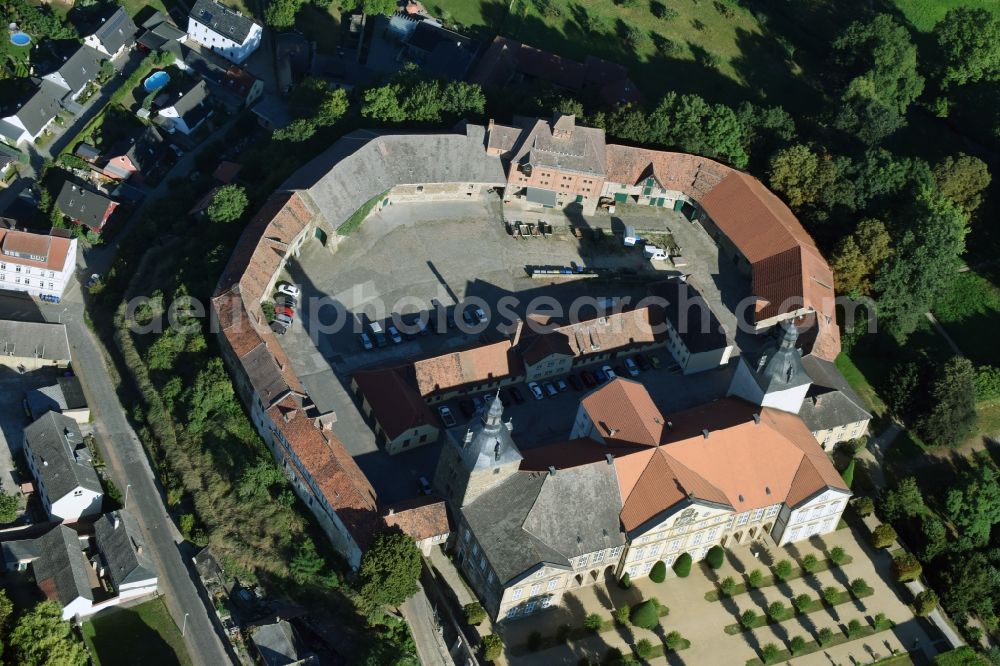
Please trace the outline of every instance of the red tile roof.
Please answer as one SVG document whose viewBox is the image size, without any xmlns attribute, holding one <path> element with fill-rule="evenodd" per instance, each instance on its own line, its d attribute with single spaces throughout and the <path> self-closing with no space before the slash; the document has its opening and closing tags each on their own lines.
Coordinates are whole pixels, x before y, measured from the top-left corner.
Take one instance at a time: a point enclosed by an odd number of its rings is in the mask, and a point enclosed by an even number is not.
<svg viewBox="0 0 1000 666">
<path fill-rule="evenodd" d="M 503 340 L 498 342 L 464 349 L 449 353 L 416 361 L 412 364 L 417 389 L 421 396 L 427 397 L 432 394 L 522 374 L 523 369 L 517 355 L 512 351 L 510 340 Z"/>
<path fill-rule="evenodd" d="M 5 262 L 24 266 L 42 268 L 48 270 L 61 271 L 65 268 L 67 260 L 75 263 L 75 256 L 70 258 L 70 251 L 73 246 L 71 239 L 10 229 L 0 229 L 0 248 L 7 252 L 13 252 L 24 253 L 44 257 L 43 261 L 7 255 L 2 258 Z"/>
<path fill-rule="evenodd" d="M 594 390 L 582 400 L 582 406 L 595 425 L 597 431 L 603 439 L 609 443 L 618 443 L 657 447 L 663 440 L 667 426 L 666 421 L 643 385 L 635 381 L 622 378 L 617 378 Z"/>
<path fill-rule="evenodd" d="M 419 497 L 392 504 L 383 515 L 383 521 L 387 527 L 396 527 L 417 541 L 448 534 L 451 530 L 445 501 L 434 497 Z"/>
<path fill-rule="evenodd" d="M 430 424 L 437 425 L 434 416 L 414 386 L 412 382 L 407 380 L 408 367 L 398 367 L 355 372 L 353 378 L 370 406 L 376 419 L 388 438 L 393 439 L 411 429 Z"/>
<path fill-rule="evenodd" d="M 524 338 L 522 357 L 525 363 L 533 365 L 554 353 L 558 353 L 578 357 L 626 349 L 663 340 L 666 335 L 663 324 L 663 311 L 658 307 L 643 307 L 554 328 L 551 332 Z"/>
</svg>

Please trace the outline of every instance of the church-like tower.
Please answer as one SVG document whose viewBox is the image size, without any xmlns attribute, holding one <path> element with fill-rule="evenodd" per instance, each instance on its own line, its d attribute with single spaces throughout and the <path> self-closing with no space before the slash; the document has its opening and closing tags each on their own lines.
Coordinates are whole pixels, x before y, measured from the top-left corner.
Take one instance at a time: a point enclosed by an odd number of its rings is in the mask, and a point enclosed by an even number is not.
<svg viewBox="0 0 1000 666">
<path fill-rule="evenodd" d="M 799 333 L 791 321 L 781 324 L 783 330 L 780 338 L 767 346 L 757 360 L 742 357 L 730 385 L 728 393 L 764 407 L 770 407 L 797 414 L 800 410 L 812 380 L 803 367 L 800 353 L 795 344 Z"/>
<path fill-rule="evenodd" d="M 499 398 L 495 396 L 481 417 L 473 420 L 461 438 L 455 437 L 451 432 L 447 432 L 438 463 L 433 484 L 436 491 L 453 503 L 456 509 L 468 504 L 483 493 L 509 477 L 518 470 L 522 457 L 511 436 L 512 422 L 502 422 L 503 406 Z"/>
</svg>

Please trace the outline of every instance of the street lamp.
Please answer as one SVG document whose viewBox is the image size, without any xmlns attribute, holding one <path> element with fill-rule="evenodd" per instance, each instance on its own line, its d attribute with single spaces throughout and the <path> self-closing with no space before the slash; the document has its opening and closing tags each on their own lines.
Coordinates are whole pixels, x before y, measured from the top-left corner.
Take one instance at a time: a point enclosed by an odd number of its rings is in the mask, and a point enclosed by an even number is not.
<svg viewBox="0 0 1000 666">
<path fill-rule="evenodd" d="M 185 634 L 186 630 L 186 624 L 188 617 L 189 613 L 185 613 L 184 616 L 182 626 L 182 638 Z"/>
<path fill-rule="evenodd" d="M 62 321 L 62 317 L 68 309 L 68 307 L 64 308 L 63 309 L 59 315 L 58 321 L 61 325 Z"/>
<path fill-rule="evenodd" d="M 127 505 L 130 487 L 131 487 L 131 484 L 127 484 L 126 489 L 126 490 L 123 509 L 127 510 Z"/>
</svg>

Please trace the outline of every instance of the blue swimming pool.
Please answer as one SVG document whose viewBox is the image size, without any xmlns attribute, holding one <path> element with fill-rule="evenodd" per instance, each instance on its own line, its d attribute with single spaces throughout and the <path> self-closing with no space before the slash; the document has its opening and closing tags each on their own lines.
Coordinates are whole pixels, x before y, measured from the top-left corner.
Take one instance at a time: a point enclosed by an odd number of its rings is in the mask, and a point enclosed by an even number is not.
<svg viewBox="0 0 1000 666">
<path fill-rule="evenodd" d="M 146 92 L 153 92 L 167 85 L 169 81 L 170 77 L 168 73 L 164 71 L 157 71 L 151 75 L 144 81 L 143 86 Z"/>
<path fill-rule="evenodd" d="M 22 47 L 30 45 L 31 39 L 28 34 L 21 31 L 17 31 L 10 35 L 10 40 L 14 45 Z"/>
</svg>

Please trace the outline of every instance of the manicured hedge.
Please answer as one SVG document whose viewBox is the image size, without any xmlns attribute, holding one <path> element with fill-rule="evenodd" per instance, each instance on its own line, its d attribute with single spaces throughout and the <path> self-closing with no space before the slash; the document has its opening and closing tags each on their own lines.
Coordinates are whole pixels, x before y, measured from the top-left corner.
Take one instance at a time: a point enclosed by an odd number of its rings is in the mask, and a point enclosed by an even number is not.
<svg viewBox="0 0 1000 666">
<path fill-rule="evenodd" d="M 683 553 L 676 561 L 673 566 L 674 571 L 677 576 L 682 578 L 689 576 L 692 566 L 692 557 L 687 553 Z"/>
</svg>

